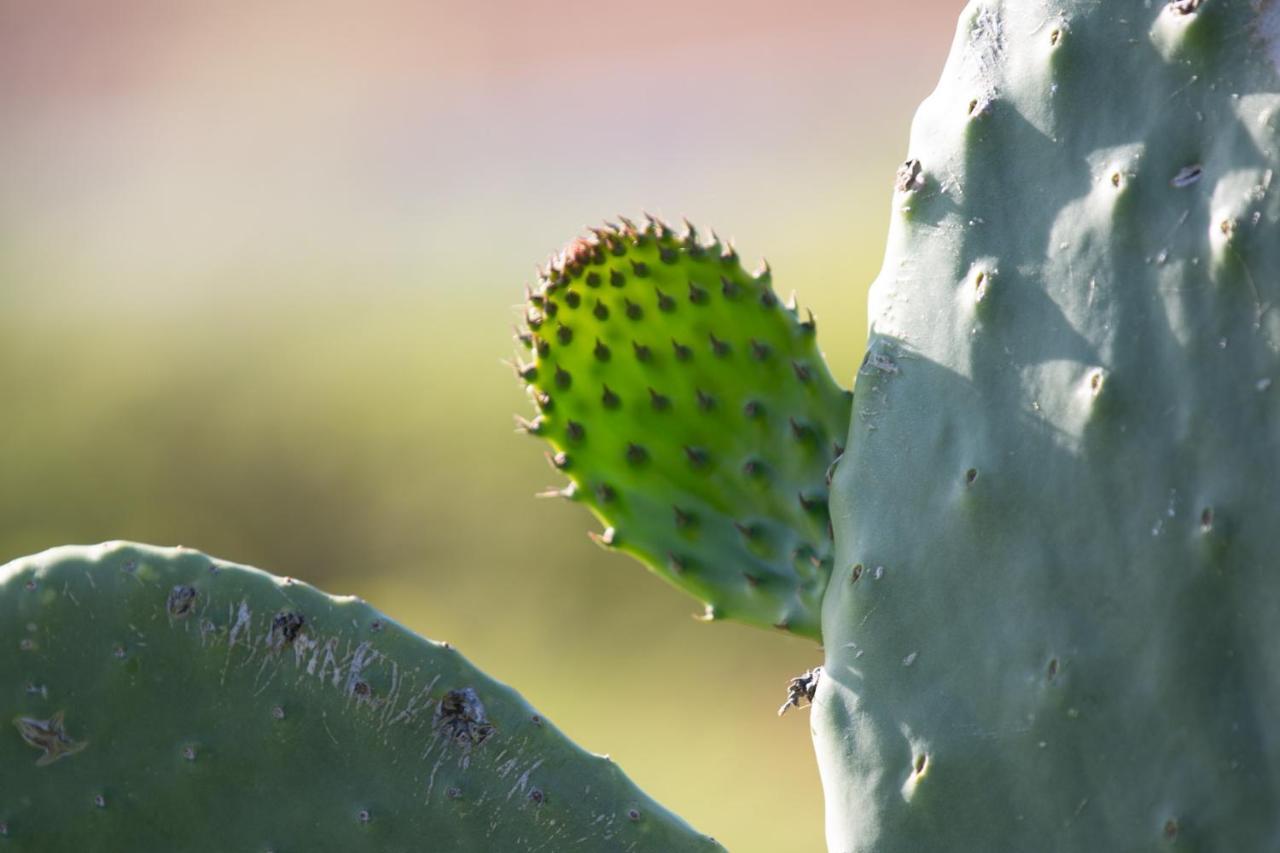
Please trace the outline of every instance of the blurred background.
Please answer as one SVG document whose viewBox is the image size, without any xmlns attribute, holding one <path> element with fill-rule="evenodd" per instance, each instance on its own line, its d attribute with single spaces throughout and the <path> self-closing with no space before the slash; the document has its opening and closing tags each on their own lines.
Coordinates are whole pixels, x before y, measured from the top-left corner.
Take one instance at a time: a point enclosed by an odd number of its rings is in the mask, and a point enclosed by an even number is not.
<svg viewBox="0 0 1280 853">
<path fill-rule="evenodd" d="M 840 381 L 850 382 L 865 334 L 865 290 L 879 267 L 894 169 L 905 156 L 910 117 L 941 71 L 960 0 L 915 0 L 894 4 L 744 0 L 608 4 L 568 1 L 156 2 L 0 2 L 0 562 L 57 544 L 123 538 L 190 546 L 361 597 L 424 634 L 455 643 L 473 662 L 513 685 L 587 748 L 609 753 L 649 792 L 736 851 L 821 850 L 823 805 L 804 712 L 775 717 L 788 678 L 822 661 L 816 645 L 729 624 L 701 625 L 689 617 L 699 608 L 627 559 L 597 550 L 583 533 L 595 524 L 583 509 L 531 497 L 557 480 L 534 441 L 514 434 L 512 414 L 531 409 L 504 362 L 523 287 L 550 252 L 601 219 L 646 210 L 732 235 L 748 264 L 767 253 L 780 292 L 796 289 L 818 317 L 820 339 Z"/>
</svg>

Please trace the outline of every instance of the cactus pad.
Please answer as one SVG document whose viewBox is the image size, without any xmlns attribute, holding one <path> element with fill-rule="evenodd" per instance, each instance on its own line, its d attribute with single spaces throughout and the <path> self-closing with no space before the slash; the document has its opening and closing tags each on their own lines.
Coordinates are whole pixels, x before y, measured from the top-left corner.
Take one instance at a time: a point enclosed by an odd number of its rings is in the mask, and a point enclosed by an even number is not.
<svg viewBox="0 0 1280 853">
<path fill-rule="evenodd" d="M 977 1 L 966 9 L 941 83 L 918 113 L 894 201 L 889 250 L 871 296 L 872 334 L 846 454 L 835 474 L 832 503 L 839 557 L 824 604 L 825 662 L 812 723 L 827 797 L 828 843 L 838 851 L 1255 851 L 1280 849 L 1280 559 L 1280 172 L 1280 80 L 1267 54 L 1265 4 L 1242 0 Z"/>
<path fill-rule="evenodd" d="M 449 646 L 421 639 L 356 599 L 330 597 L 309 586 L 185 550 L 118 544 L 88 548 L 61 548 L 0 568 L 0 850 L 52 853 L 97 850 L 261 851 L 720 850 L 640 792 L 611 761 L 577 748 L 511 690 L 482 675 Z"/>
<path fill-rule="evenodd" d="M 532 393 L 539 415 L 523 427 L 552 443 L 552 463 L 570 477 L 570 487 L 554 492 L 585 504 L 608 526 L 599 543 L 636 556 L 659 574 L 705 601 L 708 617 L 734 619 L 817 638 L 820 601 L 830 569 L 831 549 L 826 474 L 847 431 L 849 398 L 835 383 L 815 343 L 814 323 L 775 297 L 768 269 L 749 275 L 730 246 L 701 242 L 691 227 L 682 234 L 651 218 L 643 229 L 630 223 L 596 230 L 591 238 L 575 241 L 556 259 L 528 299 L 525 327 L 518 334 L 531 359 L 516 366 Z"/>
</svg>

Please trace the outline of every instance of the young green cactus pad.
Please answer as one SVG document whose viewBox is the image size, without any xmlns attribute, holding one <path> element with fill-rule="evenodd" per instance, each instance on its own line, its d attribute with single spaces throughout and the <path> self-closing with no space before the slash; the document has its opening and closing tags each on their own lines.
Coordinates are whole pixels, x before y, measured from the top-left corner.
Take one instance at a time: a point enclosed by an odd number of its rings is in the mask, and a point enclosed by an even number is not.
<svg viewBox="0 0 1280 853">
<path fill-rule="evenodd" d="M 330 597 L 309 586 L 209 558 L 197 552 L 117 543 L 91 548 L 60 548 L 0 568 L 0 849 L 46 853 L 97 850 L 269 851 L 547 850 L 704 851 L 721 849 L 646 797 L 608 759 L 581 751 L 512 691 L 479 672 L 448 646 L 421 639 L 356 599 Z"/>
<path fill-rule="evenodd" d="M 825 666 L 814 703 L 814 735 L 827 795 L 829 843 L 835 851 L 1255 851 L 1280 849 L 1280 567 L 1274 542 L 1280 518 L 1280 81 L 1268 53 L 1265 4 L 1240 0 L 975 2 L 966 9 L 941 83 L 919 112 L 896 196 L 889 249 L 871 298 L 872 341 L 860 378 L 848 450 L 835 475 L 832 503 L 838 557 L 824 605 Z"/>
<path fill-rule="evenodd" d="M 553 464 L 570 476 L 570 487 L 553 492 L 586 504 L 609 527 L 596 541 L 638 557 L 656 572 L 706 602 L 709 618 L 730 618 L 817 638 L 820 603 L 832 562 L 826 475 L 847 432 L 849 396 L 835 384 L 816 345 L 813 318 L 801 319 L 794 305 L 779 305 L 768 270 L 747 274 L 731 246 L 700 242 L 692 226 L 680 235 L 653 218 L 642 229 L 623 219 L 623 226 L 598 229 L 561 252 L 527 300 L 526 325 L 518 336 L 532 357 L 516 369 L 529 386 L 539 414 L 523 427 L 551 442 Z"/>
</svg>

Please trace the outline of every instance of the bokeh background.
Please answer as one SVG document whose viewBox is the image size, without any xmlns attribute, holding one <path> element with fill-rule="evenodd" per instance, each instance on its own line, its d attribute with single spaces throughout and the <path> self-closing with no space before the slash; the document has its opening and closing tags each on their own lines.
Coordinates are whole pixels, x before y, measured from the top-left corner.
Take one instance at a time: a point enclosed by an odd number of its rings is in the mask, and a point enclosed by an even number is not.
<svg viewBox="0 0 1280 853">
<path fill-rule="evenodd" d="M 193 547 L 360 596 L 428 636 L 451 641 L 483 668 L 513 685 L 588 748 L 609 753 L 648 791 L 738 852 L 821 850 L 823 806 L 804 712 L 775 717 L 788 678 L 821 661 L 816 645 L 728 624 L 696 624 L 696 604 L 588 541 L 586 511 L 531 496 L 556 480 L 533 441 L 514 434 L 512 414 L 529 408 L 506 365 L 518 300 L 537 263 L 585 227 L 620 212 L 683 216 L 734 237 L 746 260 L 768 254 L 780 291 L 796 288 L 818 317 L 820 339 L 840 380 L 850 381 L 864 340 L 866 288 L 879 266 L 893 173 L 905 154 L 910 116 L 941 70 L 960 0 L 872 3 L 741 0 L 601 2 L 236 0 L 208 3 L 0 0 L 0 561 L 62 543 L 124 538 Z"/>
</svg>

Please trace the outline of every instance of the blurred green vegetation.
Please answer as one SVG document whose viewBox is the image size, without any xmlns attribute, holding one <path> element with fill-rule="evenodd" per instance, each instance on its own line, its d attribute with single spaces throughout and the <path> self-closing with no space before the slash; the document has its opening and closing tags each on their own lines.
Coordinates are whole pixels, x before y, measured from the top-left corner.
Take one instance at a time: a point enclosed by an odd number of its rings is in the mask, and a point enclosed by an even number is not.
<svg viewBox="0 0 1280 853">
<path fill-rule="evenodd" d="M 596 549 L 583 533 L 596 524 L 582 508 L 532 497 L 558 480 L 535 441 L 514 433 L 512 415 L 531 410 L 503 360 L 514 353 L 509 331 L 535 262 L 617 206 L 645 205 L 736 237 L 745 260 L 768 254 L 779 290 L 812 307 L 835 375 L 847 384 L 862 354 L 866 289 L 880 262 L 890 190 L 912 110 L 930 86 L 950 40 L 958 0 L 913 0 L 909 8 L 829 2 L 790 11 L 769 3 L 654 4 L 623 22 L 579 3 L 351 3 L 103 4 L 77 0 L 0 11 L 0 101 L 10 125 L 0 137 L 0 561 L 60 544 L 121 538 L 188 546 L 361 597 L 425 635 L 454 642 L 473 662 L 515 687 L 586 748 L 609 753 L 650 793 L 737 852 L 823 850 L 822 797 L 805 711 L 775 717 L 789 678 L 822 661 L 815 644 L 730 624 L 704 625 L 689 617 L 702 609 L 625 558 Z"/>
<path fill-rule="evenodd" d="M 512 414 L 529 408 L 503 360 L 514 352 L 509 333 L 522 283 L 507 262 L 524 247 L 503 254 L 474 286 L 310 288 L 305 272 L 291 285 L 238 282 L 191 299 L 135 298 L 115 283 L 91 297 L 40 287 L 41 277 L 9 268 L 0 301 L 0 561 L 62 543 L 125 539 L 185 545 L 361 597 L 428 636 L 451 641 L 483 669 L 516 687 L 585 747 L 612 755 L 649 792 L 736 851 L 821 850 L 822 798 L 804 711 L 776 718 L 787 679 L 822 660 L 815 644 L 729 624 L 704 625 L 689 617 L 700 608 L 626 558 L 602 552 L 583 533 L 596 523 L 580 508 L 531 496 L 556 480 L 536 442 L 514 433 Z M 863 336 L 862 302 L 878 255 L 879 233 L 873 227 L 857 242 L 796 230 L 771 258 L 784 295 L 792 282 L 818 313 L 820 335 L 843 382 L 851 376 Z M 841 246 L 837 252 L 814 253 L 814 244 Z"/>
</svg>

